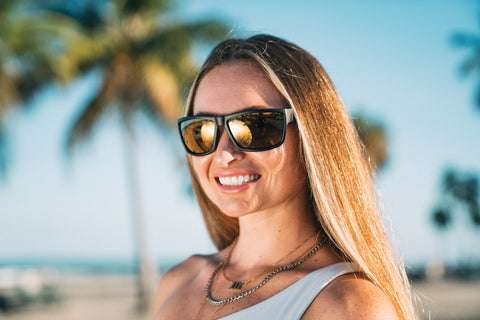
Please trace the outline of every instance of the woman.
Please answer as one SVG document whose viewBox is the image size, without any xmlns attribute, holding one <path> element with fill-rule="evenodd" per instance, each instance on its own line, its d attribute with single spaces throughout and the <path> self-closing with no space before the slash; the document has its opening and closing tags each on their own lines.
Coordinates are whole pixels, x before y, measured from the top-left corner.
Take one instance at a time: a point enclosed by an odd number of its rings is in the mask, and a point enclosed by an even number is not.
<svg viewBox="0 0 480 320">
<path fill-rule="evenodd" d="M 317 60 L 306 51 L 291 43 L 269 35 L 258 35 L 247 39 L 233 39 L 222 42 L 211 53 L 193 84 L 187 104 L 186 117 L 179 120 L 180 135 L 185 146 L 194 189 L 210 235 L 220 252 L 207 256 L 193 256 L 171 270 L 162 278 L 155 301 L 154 319 L 415 319 L 408 284 L 403 265 L 396 260 L 387 238 L 377 206 L 368 164 L 364 160 L 356 132 L 329 78 Z"/>
</svg>

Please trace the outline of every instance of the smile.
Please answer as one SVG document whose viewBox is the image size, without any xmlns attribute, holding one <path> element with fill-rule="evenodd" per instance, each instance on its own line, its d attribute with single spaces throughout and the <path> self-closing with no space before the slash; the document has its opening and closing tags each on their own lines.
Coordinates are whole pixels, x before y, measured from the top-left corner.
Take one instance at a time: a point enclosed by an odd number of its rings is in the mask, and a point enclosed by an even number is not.
<svg viewBox="0 0 480 320">
<path fill-rule="evenodd" d="M 221 185 L 232 186 L 237 186 L 251 182 L 259 179 L 261 175 L 253 174 L 251 175 L 243 175 L 237 176 L 223 177 L 219 177 L 218 179 Z"/>
</svg>

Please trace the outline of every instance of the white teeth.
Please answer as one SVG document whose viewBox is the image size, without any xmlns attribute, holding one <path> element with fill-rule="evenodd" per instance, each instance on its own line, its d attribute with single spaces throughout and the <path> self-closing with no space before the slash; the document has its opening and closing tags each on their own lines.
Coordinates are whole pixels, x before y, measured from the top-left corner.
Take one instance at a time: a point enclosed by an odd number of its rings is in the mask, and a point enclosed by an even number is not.
<svg viewBox="0 0 480 320">
<path fill-rule="evenodd" d="M 257 180 L 261 177 L 260 176 L 255 174 L 255 175 L 234 176 L 230 177 L 219 177 L 219 181 L 221 185 L 234 186 L 241 185 L 252 181 Z"/>
</svg>

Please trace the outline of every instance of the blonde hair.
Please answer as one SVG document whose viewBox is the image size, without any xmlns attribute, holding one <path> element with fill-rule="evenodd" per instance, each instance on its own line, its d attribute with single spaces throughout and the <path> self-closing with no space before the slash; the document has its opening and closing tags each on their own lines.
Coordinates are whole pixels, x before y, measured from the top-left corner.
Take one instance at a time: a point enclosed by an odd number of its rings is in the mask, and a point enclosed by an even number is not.
<svg viewBox="0 0 480 320">
<path fill-rule="evenodd" d="M 194 97 L 199 84 L 204 75 L 217 66 L 232 61 L 246 59 L 257 62 L 294 111 L 301 141 L 311 197 L 311 206 L 319 223 L 333 244 L 346 260 L 355 262 L 364 274 L 387 294 L 401 319 L 416 319 L 410 292 L 409 284 L 403 264 L 395 255 L 386 233 L 377 203 L 370 167 L 363 157 L 363 150 L 356 131 L 329 77 L 321 65 L 311 54 L 294 44 L 269 35 L 258 35 L 245 39 L 231 39 L 223 41 L 213 50 L 202 67 L 192 86 L 187 103 L 186 115 L 192 115 Z M 239 231 L 238 220 L 224 215 L 204 192 L 191 165 L 191 157 L 187 156 L 194 189 L 210 236 L 219 250 L 227 246 L 237 237 Z"/>
</svg>

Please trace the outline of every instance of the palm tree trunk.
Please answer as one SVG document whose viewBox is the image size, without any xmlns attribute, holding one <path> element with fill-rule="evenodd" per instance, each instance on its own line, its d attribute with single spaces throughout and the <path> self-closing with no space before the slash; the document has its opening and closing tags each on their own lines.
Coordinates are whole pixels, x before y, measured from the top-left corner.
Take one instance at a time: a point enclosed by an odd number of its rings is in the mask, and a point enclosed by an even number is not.
<svg viewBox="0 0 480 320">
<path fill-rule="evenodd" d="M 130 117 L 123 115 L 124 135 L 124 148 L 126 163 L 127 185 L 127 189 L 129 200 L 130 210 L 133 226 L 133 233 L 135 245 L 135 262 L 137 270 L 137 303 L 136 310 L 140 313 L 145 313 L 149 311 L 152 304 L 155 287 L 156 275 L 155 269 L 152 264 L 149 258 L 147 244 L 147 240 L 143 209 L 141 203 L 138 164 L 136 155 L 136 137 L 132 126 Z"/>
</svg>

